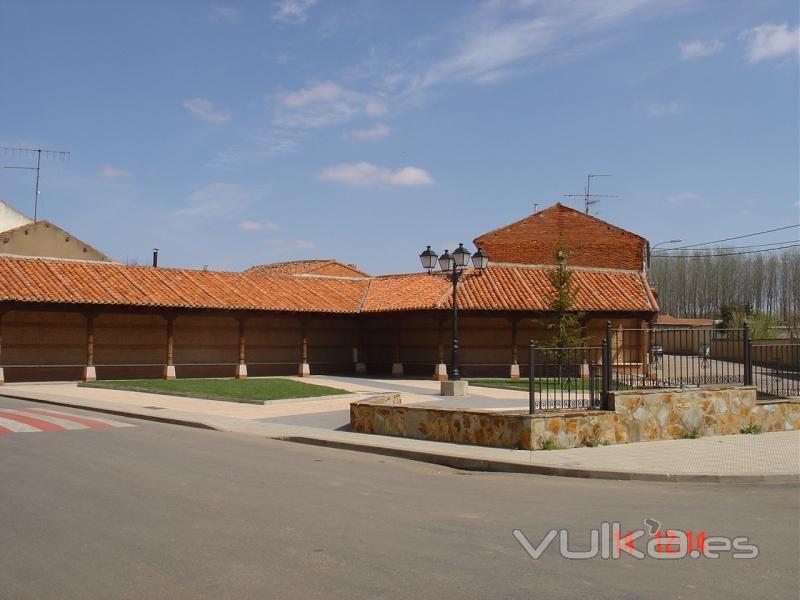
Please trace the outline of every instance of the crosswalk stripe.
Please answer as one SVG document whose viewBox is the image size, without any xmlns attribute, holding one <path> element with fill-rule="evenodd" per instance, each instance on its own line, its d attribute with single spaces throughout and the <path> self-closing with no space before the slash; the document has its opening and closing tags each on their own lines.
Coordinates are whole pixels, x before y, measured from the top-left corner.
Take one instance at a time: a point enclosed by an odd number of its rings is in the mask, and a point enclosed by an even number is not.
<svg viewBox="0 0 800 600">
<path fill-rule="evenodd" d="M 78 423 L 81 423 L 92 428 L 119 427 L 135 427 L 135 424 L 121 422 L 94 416 L 90 418 L 71 414 L 55 410 L 36 408 L 19 408 L 21 409 L 14 409 L 18 412 L 23 412 L 35 415 L 49 415 L 55 417 L 72 420 Z"/>
<path fill-rule="evenodd" d="M 74 430 L 91 428 L 94 426 L 84 423 L 82 423 L 67 419 L 62 415 L 50 415 L 37 413 L 33 414 L 26 414 L 22 411 L 17 409 L 5 409 L 5 412 L 17 415 L 23 418 L 31 418 L 56 425 L 67 430 Z M 96 424 L 94 428 L 107 428 L 106 424 Z"/>
<path fill-rule="evenodd" d="M 40 429 L 26 424 L 19 421 L 0 417 L 0 424 L 6 432 L 14 433 L 21 432 L 39 432 Z"/>
<path fill-rule="evenodd" d="M 8 410 L 0 411 L 0 417 L 20 422 L 24 424 L 29 425 L 41 431 L 61 431 L 67 429 L 67 427 L 57 424 L 49 420 L 33 418 L 33 417 L 17 414 Z M 84 428 L 84 427 L 76 424 L 72 424 L 76 426 L 71 428 Z"/>
</svg>

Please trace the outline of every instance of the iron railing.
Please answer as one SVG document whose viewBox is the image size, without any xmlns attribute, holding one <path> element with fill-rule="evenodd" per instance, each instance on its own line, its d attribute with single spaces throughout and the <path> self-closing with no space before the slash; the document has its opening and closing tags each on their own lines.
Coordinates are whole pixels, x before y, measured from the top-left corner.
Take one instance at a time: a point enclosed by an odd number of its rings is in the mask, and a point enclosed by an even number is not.
<svg viewBox="0 0 800 600">
<path fill-rule="evenodd" d="M 643 388 L 683 388 L 714 384 L 755 386 L 760 397 L 800 397 L 800 343 L 796 340 L 751 340 L 749 327 L 725 329 L 711 328 L 658 329 L 652 327 L 636 329 L 614 328 L 608 322 L 601 346 L 565 348 L 539 347 L 531 340 L 529 352 L 529 383 L 530 411 L 599 408 L 608 409 L 610 392 Z"/>
</svg>

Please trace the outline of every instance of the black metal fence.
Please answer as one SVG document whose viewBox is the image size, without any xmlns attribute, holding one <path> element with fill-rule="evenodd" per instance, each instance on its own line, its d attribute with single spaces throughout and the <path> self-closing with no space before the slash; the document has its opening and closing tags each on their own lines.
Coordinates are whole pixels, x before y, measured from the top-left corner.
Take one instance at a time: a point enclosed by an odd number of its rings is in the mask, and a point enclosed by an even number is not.
<svg viewBox="0 0 800 600">
<path fill-rule="evenodd" d="M 530 351 L 530 372 L 535 375 L 529 379 L 530 409 L 532 413 L 538 410 L 554 410 L 600 408 L 603 382 L 602 367 L 602 347 L 561 348 L 549 348 L 532 345 Z"/>
<path fill-rule="evenodd" d="M 566 348 L 539 347 L 531 342 L 529 354 L 530 377 L 529 381 L 530 411 L 601 408 L 607 408 L 609 392 L 642 388 L 678 388 L 714 384 L 755 385 L 760 396 L 784 398 L 800 396 L 800 342 L 788 340 L 751 340 L 748 325 L 738 329 L 696 328 L 674 329 L 643 328 L 639 329 L 612 328 L 609 323 L 601 346 Z"/>
</svg>

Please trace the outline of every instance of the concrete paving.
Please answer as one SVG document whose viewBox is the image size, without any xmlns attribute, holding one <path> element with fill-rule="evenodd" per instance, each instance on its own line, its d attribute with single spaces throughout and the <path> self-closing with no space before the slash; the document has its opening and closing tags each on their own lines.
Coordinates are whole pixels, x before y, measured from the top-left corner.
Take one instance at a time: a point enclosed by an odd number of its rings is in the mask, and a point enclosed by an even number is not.
<svg viewBox="0 0 800 600">
<path fill-rule="evenodd" d="M 147 419 L 231 432 L 245 433 L 275 439 L 370 452 L 451 466 L 456 468 L 598 478 L 709 482 L 800 482 L 800 431 L 636 443 L 603 447 L 542 451 L 510 450 L 396 438 L 343 431 L 350 399 L 283 403 L 272 407 L 78 387 L 74 384 L 22 385 L 14 384 L 0 388 L 0 395 Z M 313 381 L 328 385 L 351 386 L 351 391 L 367 395 L 397 386 L 421 391 L 403 397 L 419 397 L 422 402 L 432 399 L 429 392 L 432 382 L 386 381 L 339 381 L 345 378 L 318 378 Z M 506 390 L 489 390 L 500 393 L 519 393 Z"/>
<path fill-rule="evenodd" d="M 284 443 L 249 435 L 198 430 L 118 417 L 139 426 L 116 429 L 0 435 L 0 597 L 18 600 L 201 599 L 303 598 L 315 599 L 570 598 L 644 598 L 656 600 L 705 597 L 744 600 L 795 598 L 800 580 L 797 528 L 800 500 L 794 485 L 701 485 L 571 479 L 502 473 L 469 472 L 371 454 Z M 718 559 L 564 559 L 553 543 L 538 561 L 528 557 L 511 533 L 518 528 L 536 545 L 550 529 L 567 529 L 571 548 L 587 548 L 590 532 L 605 522 L 619 522 L 623 531 L 642 528 L 644 519 L 656 519 L 663 527 L 715 536 L 746 536 L 761 552 L 755 560 L 733 560 L 727 552 Z M 43 405 L 0 397 L 0 407 L 10 410 Z M 77 415 L 94 416 L 78 409 L 60 409 Z"/>
</svg>

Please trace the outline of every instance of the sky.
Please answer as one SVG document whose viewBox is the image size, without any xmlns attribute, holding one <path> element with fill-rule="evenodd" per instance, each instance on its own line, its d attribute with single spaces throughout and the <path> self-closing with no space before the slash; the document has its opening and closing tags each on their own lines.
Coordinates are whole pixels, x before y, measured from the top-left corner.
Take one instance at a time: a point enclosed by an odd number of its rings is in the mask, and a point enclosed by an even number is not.
<svg viewBox="0 0 800 600">
<path fill-rule="evenodd" d="M 428 244 L 440 252 L 495 228 L 559 201 L 583 210 L 583 199 L 564 196 L 584 193 L 587 173 L 613 175 L 592 180 L 592 192 L 616 196 L 591 207 L 598 217 L 647 237 L 652 244 L 680 238 L 686 245 L 800 223 L 800 98 L 797 1 L 677 0 L 523 0 L 459 1 L 278 0 L 270 2 L 0 0 L 0 145 L 70 151 L 69 161 L 49 156 L 42 159 L 39 217 L 53 222 L 118 260 L 148 265 L 153 248 L 160 248 L 160 265 L 240 271 L 255 264 L 313 258 L 335 258 L 375 274 L 422 270 L 417 256 Z M 0 198 L 32 215 L 35 174 L 23 169 L 0 169 Z M 796 229 L 748 240 L 750 244 L 800 239 Z M 30 166 L 32 158 L 0 152 L 2 166 Z"/>
</svg>

